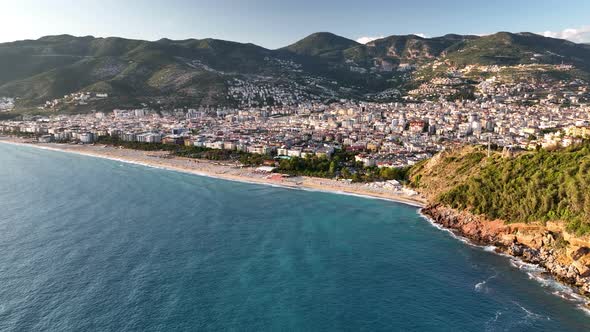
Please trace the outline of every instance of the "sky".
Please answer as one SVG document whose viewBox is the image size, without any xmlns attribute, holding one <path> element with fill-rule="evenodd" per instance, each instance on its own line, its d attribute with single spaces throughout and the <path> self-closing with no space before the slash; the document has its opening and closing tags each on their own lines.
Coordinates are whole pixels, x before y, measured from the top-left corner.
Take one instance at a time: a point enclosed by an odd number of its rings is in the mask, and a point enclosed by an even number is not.
<svg viewBox="0 0 590 332">
<path fill-rule="evenodd" d="M 439 36 L 450 33 L 483 35 L 500 31 L 520 32 L 527 31 L 558 38 L 564 38 L 577 42 L 590 42 L 590 0 L 459 0 L 455 1 L 427 0 L 279 0 L 169 0 L 165 1 L 147 0 L 79 0 L 75 1 L 59 0 L 0 0 L 0 42 L 39 38 L 46 35 L 65 34 L 80 36 L 92 35 L 98 37 L 114 36 L 146 40 L 202 38 L 214 38 L 253 43 L 269 48 L 279 48 L 292 43 L 314 32 L 327 31 L 362 42 L 395 34 L 417 34 L 429 37 Z"/>
</svg>

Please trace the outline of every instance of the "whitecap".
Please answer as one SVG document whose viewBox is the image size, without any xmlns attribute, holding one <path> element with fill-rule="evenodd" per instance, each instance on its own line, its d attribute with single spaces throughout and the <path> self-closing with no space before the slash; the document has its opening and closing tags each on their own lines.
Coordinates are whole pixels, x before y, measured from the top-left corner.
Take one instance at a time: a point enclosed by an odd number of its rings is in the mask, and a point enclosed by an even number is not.
<svg viewBox="0 0 590 332">
<path fill-rule="evenodd" d="M 487 292 L 488 290 L 487 286 L 486 288 L 487 283 L 498 276 L 498 273 L 497 273 L 482 281 L 476 284 L 475 283 L 474 289 L 475 291 L 480 292 Z"/>
<path fill-rule="evenodd" d="M 546 269 L 537 264 L 527 263 L 516 257 L 500 252 L 496 252 L 496 247 L 491 245 L 485 246 L 476 245 L 467 238 L 457 235 L 455 232 L 436 223 L 429 217 L 420 212 L 419 214 L 434 227 L 438 229 L 446 232 L 456 239 L 472 247 L 480 248 L 485 251 L 509 258 L 510 265 L 526 272 L 529 279 L 534 280 L 544 287 L 554 290 L 553 294 L 560 297 L 577 304 L 579 308 L 583 309 L 586 314 L 590 315 L 590 309 L 585 306 L 588 299 L 581 295 L 572 287 L 561 283 L 551 276 Z M 477 283 L 474 287 L 475 291 L 484 291 L 487 280 Z"/>
<path fill-rule="evenodd" d="M 541 315 L 534 312 L 526 308 L 519 303 L 515 301 L 512 302 L 519 307 L 525 314 L 524 319 L 524 323 L 530 323 L 536 320 L 542 319 L 551 320 L 551 318 L 550 317 Z"/>
<path fill-rule="evenodd" d="M 477 291 L 481 291 L 485 285 L 487 281 L 484 280 L 484 281 L 477 283 L 474 287 L 475 290 Z"/>
<path fill-rule="evenodd" d="M 496 253 L 497 247 L 492 245 L 487 245 L 489 246 L 485 246 L 482 248 L 486 251 Z"/>
<path fill-rule="evenodd" d="M 587 315 L 590 316 L 590 308 L 587 307 L 586 304 L 579 304 L 578 307 L 580 309 Z"/>
<path fill-rule="evenodd" d="M 424 219 L 431 225 L 436 228 L 449 234 L 455 239 L 460 241 L 469 246 L 485 250 L 486 252 L 486 246 L 478 245 L 472 242 L 472 241 L 465 237 L 457 234 L 457 233 L 452 230 L 441 225 L 433 221 L 432 219 L 421 212 L 419 212 L 419 215 Z M 488 247 L 492 247 L 494 246 L 490 246 Z"/>
<path fill-rule="evenodd" d="M 502 314 L 502 311 L 498 310 L 497 312 L 496 310 L 494 317 L 490 318 L 485 324 L 486 328 L 485 327 L 485 331 L 496 331 L 497 329 L 496 327 L 498 320 Z"/>
</svg>

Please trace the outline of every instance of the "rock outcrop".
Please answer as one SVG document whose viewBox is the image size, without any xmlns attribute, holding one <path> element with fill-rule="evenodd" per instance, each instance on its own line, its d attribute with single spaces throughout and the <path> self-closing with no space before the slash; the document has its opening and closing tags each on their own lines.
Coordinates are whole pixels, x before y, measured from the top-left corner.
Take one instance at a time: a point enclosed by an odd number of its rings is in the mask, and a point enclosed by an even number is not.
<svg viewBox="0 0 590 332">
<path fill-rule="evenodd" d="M 553 223 L 546 226 L 525 224 L 510 224 L 500 220 L 488 220 L 465 211 L 460 211 L 438 204 L 422 208 L 422 213 L 438 224 L 453 231 L 479 245 L 494 245 L 498 251 L 519 258 L 528 263 L 537 264 L 544 268 L 558 280 L 574 287 L 582 294 L 590 298 L 590 243 L 582 239 L 576 238 L 566 232 L 557 224 Z"/>
</svg>

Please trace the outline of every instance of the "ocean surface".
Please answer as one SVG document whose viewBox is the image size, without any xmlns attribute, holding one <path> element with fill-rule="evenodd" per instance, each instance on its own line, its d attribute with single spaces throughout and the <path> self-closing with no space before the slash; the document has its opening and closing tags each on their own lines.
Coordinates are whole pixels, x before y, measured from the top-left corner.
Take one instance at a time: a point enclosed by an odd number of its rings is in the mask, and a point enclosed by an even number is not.
<svg viewBox="0 0 590 332">
<path fill-rule="evenodd" d="M 185 331 L 189 330 L 298 331 L 590 331 L 590 317 L 564 288 L 544 277 L 532 266 L 522 265 L 488 251 L 465 244 L 421 218 L 416 208 L 388 201 L 233 182 L 197 176 L 114 161 L 0 143 L 0 331 Z"/>
</svg>

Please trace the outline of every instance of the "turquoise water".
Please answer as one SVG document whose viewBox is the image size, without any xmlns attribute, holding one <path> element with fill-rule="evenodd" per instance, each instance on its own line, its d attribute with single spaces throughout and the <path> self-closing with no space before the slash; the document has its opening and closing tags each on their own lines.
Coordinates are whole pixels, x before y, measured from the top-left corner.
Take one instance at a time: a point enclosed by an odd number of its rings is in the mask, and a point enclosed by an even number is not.
<svg viewBox="0 0 590 332">
<path fill-rule="evenodd" d="M 576 304 L 552 294 L 555 290 L 531 279 L 526 272 L 509 264 L 509 259 L 465 244 L 440 231 L 419 216 L 415 208 L 391 202 L 317 192 L 310 192 L 225 181 L 64 153 L 0 144 L 0 331 L 50 330 L 57 331 L 149 331 L 192 330 L 303 331 L 357 330 L 381 331 L 581 331 L 590 329 L 590 318 Z"/>
</svg>

